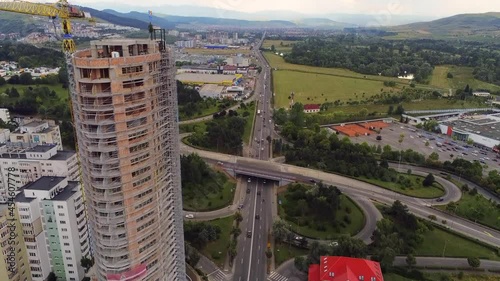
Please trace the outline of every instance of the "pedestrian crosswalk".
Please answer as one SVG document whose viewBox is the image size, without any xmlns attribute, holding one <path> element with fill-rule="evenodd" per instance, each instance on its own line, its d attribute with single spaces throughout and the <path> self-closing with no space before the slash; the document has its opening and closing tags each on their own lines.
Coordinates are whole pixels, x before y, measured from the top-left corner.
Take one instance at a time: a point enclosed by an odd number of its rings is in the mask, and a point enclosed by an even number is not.
<svg viewBox="0 0 500 281">
<path fill-rule="evenodd" d="M 287 281 L 288 279 L 287 277 L 283 276 L 278 273 L 273 271 L 273 273 L 272 271 L 268 278 L 268 281 Z"/>
<path fill-rule="evenodd" d="M 228 280 L 225 274 L 220 270 L 217 270 L 207 275 L 209 280 L 210 281 L 226 281 Z"/>
</svg>

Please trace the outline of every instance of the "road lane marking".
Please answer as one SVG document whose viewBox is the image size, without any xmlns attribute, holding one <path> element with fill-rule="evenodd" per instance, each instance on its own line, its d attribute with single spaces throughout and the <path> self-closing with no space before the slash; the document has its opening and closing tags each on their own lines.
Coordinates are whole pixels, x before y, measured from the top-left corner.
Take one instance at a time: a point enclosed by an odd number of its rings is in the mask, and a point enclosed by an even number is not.
<svg viewBox="0 0 500 281">
<path fill-rule="evenodd" d="M 252 234 L 250 245 L 250 250 L 248 271 L 247 280 L 250 280 L 251 267 L 252 259 L 253 245 L 254 237 L 256 236 L 252 236 L 254 235 L 255 223 L 255 219 L 253 219 L 252 226 Z M 257 195 L 255 195 L 254 206 L 253 218 L 255 217 L 257 200 Z M 256 183 L 256 188 L 258 188 L 258 179 Z"/>
<path fill-rule="evenodd" d="M 485 234 L 491 237 L 495 237 L 493 235 L 486 231 L 484 231 Z"/>
</svg>

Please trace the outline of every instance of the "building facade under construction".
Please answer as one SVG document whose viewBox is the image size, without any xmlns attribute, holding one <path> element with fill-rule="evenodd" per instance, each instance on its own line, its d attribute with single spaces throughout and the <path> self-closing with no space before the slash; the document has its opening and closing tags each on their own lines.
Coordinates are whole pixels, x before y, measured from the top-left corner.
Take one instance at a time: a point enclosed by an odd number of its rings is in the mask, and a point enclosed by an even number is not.
<svg viewBox="0 0 500 281">
<path fill-rule="evenodd" d="M 186 280 L 185 271 L 179 147 L 177 113 L 177 96 L 173 53 L 161 37 L 160 40 L 143 40 L 122 39 L 92 41 L 90 49 L 74 53 L 68 65 L 73 112 L 78 142 L 78 151 L 82 169 L 82 175 L 93 244 L 97 280 L 122 280 L 167 281 Z"/>
</svg>

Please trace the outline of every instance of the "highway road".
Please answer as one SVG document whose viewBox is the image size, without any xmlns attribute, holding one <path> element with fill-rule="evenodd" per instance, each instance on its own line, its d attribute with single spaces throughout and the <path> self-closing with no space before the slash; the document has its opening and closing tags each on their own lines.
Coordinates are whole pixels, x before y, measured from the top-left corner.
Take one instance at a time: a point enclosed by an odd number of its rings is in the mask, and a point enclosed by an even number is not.
<svg viewBox="0 0 500 281">
<path fill-rule="evenodd" d="M 429 215 L 435 215 L 438 222 L 445 220 L 447 221 L 446 227 L 458 232 L 495 246 L 500 248 L 500 231 L 495 230 L 449 214 L 431 208 L 428 206 L 436 204 L 435 199 L 419 199 L 399 194 L 364 182 L 338 175 L 323 172 L 316 170 L 290 165 L 239 157 L 211 152 L 198 150 L 181 144 L 181 151 L 189 153 L 196 152 L 203 158 L 223 162 L 227 169 L 235 169 L 247 173 L 251 173 L 265 177 L 275 177 L 293 181 L 297 180 L 304 181 L 311 179 L 315 179 L 331 185 L 335 185 L 343 192 L 349 196 L 353 197 L 358 196 L 389 205 L 397 199 L 407 205 L 410 211 L 419 217 L 427 219 Z M 445 200 L 439 204 L 445 204 L 451 202 Z M 367 218 L 371 215 L 367 213 Z"/>
<path fill-rule="evenodd" d="M 267 274 L 267 258 L 265 254 L 268 241 L 268 235 L 272 227 L 273 220 L 272 213 L 273 183 L 262 179 L 248 177 L 247 182 L 247 187 L 248 191 L 241 211 L 243 218 L 240 228 L 242 232 L 238 239 L 238 245 L 237 254 L 233 266 L 233 281 L 265 281 Z M 265 35 L 265 33 L 261 40 L 254 48 L 254 54 L 262 68 L 257 80 L 254 95 L 257 105 L 258 115 L 256 113 L 252 137 L 249 144 L 250 150 L 250 157 L 260 160 L 265 161 L 269 160 L 270 150 L 270 143 L 267 138 L 271 136 L 272 130 L 271 110 L 270 101 L 271 96 L 270 85 L 270 70 L 259 50 Z"/>
</svg>

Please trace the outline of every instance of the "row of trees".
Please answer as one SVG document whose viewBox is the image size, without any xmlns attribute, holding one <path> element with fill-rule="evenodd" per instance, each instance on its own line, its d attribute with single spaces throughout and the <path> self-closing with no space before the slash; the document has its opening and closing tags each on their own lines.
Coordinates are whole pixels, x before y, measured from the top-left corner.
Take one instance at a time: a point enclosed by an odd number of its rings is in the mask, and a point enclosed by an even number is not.
<svg viewBox="0 0 500 281">
<path fill-rule="evenodd" d="M 243 136 L 246 122 L 246 119 L 238 116 L 234 116 L 225 115 L 227 116 L 216 118 L 206 123 L 206 132 L 195 132 L 189 138 L 190 143 L 196 146 L 202 147 L 225 153 L 236 154 L 240 154 L 242 151 Z"/>
<path fill-rule="evenodd" d="M 284 56 L 285 60 L 290 63 L 310 65 L 324 67 L 336 67 L 349 69 L 363 74 L 378 75 L 393 77 L 407 73 L 412 73 L 417 82 L 424 82 L 433 71 L 433 66 L 447 64 L 474 67 L 474 75 L 476 79 L 491 83 L 500 84 L 500 54 L 496 51 L 499 47 L 494 44 L 462 41 L 461 42 L 438 40 L 402 40 L 398 41 L 386 40 L 376 37 L 349 35 L 338 35 L 327 38 L 309 38 L 293 45 L 292 52 Z"/>
<path fill-rule="evenodd" d="M 14 61 L 18 62 L 20 68 L 30 68 L 44 66 L 53 68 L 62 66 L 64 63 L 64 57 L 62 52 L 58 50 L 47 48 L 40 48 L 30 44 L 15 43 L 8 41 L 4 41 L 0 49 L 0 61 Z"/>
<path fill-rule="evenodd" d="M 319 183 L 311 189 L 301 184 L 293 184 L 289 186 L 285 194 L 285 200 L 283 207 L 287 216 L 295 221 L 296 219 L 301 218 L 308 220 L 308 223 L 312 223 L 323 224 L 336 221 L 337 211 L 339 210 L 341 201 L 341 191 L 336 187 L 323 185 L 322 183 Z"/>
</svg>

